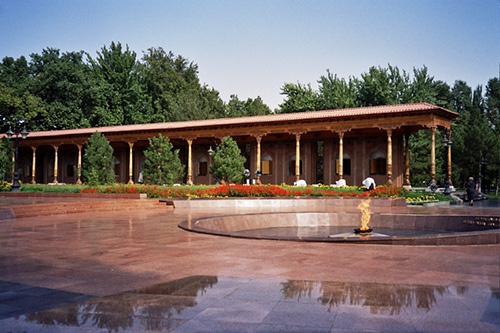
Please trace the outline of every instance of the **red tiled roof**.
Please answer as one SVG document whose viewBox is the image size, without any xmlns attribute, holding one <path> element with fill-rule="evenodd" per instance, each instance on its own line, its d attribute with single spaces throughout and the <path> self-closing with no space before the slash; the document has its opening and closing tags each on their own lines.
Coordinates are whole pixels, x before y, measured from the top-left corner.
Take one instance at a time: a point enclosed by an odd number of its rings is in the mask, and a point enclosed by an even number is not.
<svg viewBox="0 0 500 333">
<path fill-rule="evenodd" d="M 416 103 L 414 104 L 405 104 L 344 109 L 315 111 L 295 113 L 258 116 L 187 121 L 128 125 L 90 128 L 49 131 L 32 132 L 28 137 L 33 138 L 55 136 L 78 135 L 84 135 L 91 134 L 96 131 L 107 133 L 166 130 L 172 130 L 186 128 L 194 128 L 250 124 L 262 124 L 276 122 L 301 121 L 320 119 L 327 119 L 348 117 L 406 113 L 428 111 L 437 111 L 443 114 L 450 119 L 454 119 L 458 117 L 458 113 L 426 103 Z"/>
</svg>

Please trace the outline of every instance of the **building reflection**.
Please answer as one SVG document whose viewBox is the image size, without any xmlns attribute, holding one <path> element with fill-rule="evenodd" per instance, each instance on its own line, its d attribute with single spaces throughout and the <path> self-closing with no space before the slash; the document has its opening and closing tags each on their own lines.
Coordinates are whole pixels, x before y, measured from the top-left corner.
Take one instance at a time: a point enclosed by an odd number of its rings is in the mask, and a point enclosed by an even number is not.
<svg viewBox="0 0 500 333">
<path fill-rule="evenodd" d="M 208 276 L 193 276 L 150 287 L 138 289 L 133 291 L 92 300 L 26 315 L 24 320 L 45 326 L 76 327 L 93 327 L 107 330 L 111 332 L 129 330 L 136 327 L 142 330 L 162 330 L 169 329 L 172 322 L 168 320 L 176 314 L 179 314 L 187 308 L 192 308 L 197 306 L 196 298 L 203 295 L 208 288 L 212 288 L 218 281 L 218 277 Z M 166 296 L 179 296 L 177 297 L 164 297 Z"/>
<path fill-rule="evenodd" d="M 437 286 L 396 285 L 388 284 L 358 283 L 351 283 L 290 280 L 286 282 L 282 283 L 282 291 L 286 299 L 295 299 L 299 300 L 304 297 L 312 298 L 316 297 L 319 302 L 323 305 L 328 306 L 328 311 L 332 311 L 332 308 L 339 307 L 345 305 L 358 305 L 369 307 L 371 314 L 381 314 L 398 315 L 403 308 L 415 307 L 421 309 L 429 311 L 437 302 L 437 295 L 442 296 L 448 289 L 447 287 Z"/>
<path fill-rule="evenodd" d="M 172 330 L 208 307 L 214 306 L 219 298 L 226 298 L 234 291 L 253 280 L 230 278 L 220 278 L 213 276 L 193 276 L 132 291 L 64 306 L 19 317 L 16 319 L 48 328 L 57 326 L 61 329 L 76 327 L 90 327 L 114 332 L 130 330 L 139 331 L 149 331 Z M 418 285 L 406 285 L 295 280 L 288 280 L 280 283 L 277 287 L 283 295 L 283 299 L 277 302 L 295 300 L 306 303 L 316 300 L 329 312 L 334 312 L 339 308 L 347 306 L 368 307 L 370 314 L 398 316 L 406 309 L 411 308 L 427 312 L 434 308 L 440 312 L 440 300 L 450 296 L 445 294 L 456 293 L 457 297 L 467 298 L 468 292 L 475 298 L 475 290 L 470 291 L 468 287 L 453 287 Z M 491 294 L 487 309 L 493 309 L 499 305 L 500 293 L 499 288 L 490 288 Z M 262 290 L 256 290 L 256 294 L 262 293 Z M 484 322 L 492 319 L 486 316 Z M 233 301 L 238 299 L 229 297 Z M 486 315 L 490 312 L 485 310 Z"/>
</svg>

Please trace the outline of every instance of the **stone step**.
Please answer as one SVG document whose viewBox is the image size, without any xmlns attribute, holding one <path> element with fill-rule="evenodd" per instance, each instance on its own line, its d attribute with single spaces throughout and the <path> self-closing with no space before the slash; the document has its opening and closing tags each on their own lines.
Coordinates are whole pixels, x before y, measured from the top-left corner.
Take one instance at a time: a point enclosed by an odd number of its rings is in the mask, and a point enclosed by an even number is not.
<svg viewBox="0 0 500 333">
<path fill-rule="evenodd" d="M 119 200 L 84 201 L 80 202 L 68 202 L 46 203 L 35 204 L 17 205 L 6 207 L 0 211 L 0 220 L 5 219 L 62 214 L 66 214 L 79 213 L 93 211 L 127 211 L 141 209 L 173 209 L 173 206 L 167 206 L 167 204 L 156 199 L 148 199 L 134 200 L 123 199 Z"/>
</svg>

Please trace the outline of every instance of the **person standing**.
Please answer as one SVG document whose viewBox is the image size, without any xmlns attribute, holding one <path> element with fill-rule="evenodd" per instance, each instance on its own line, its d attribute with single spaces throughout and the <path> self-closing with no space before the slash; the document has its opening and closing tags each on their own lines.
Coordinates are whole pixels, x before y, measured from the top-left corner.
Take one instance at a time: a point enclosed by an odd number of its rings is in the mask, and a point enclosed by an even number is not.
<svg viewBox="0 0 500 333">
<path fill-rule="evenodd" d="M 465 186 L 468 201 L 470 206 L 473 206 L 473 200 L 474 196 L 477 192 L 477 188 L 473 177 L 469 177 L 468 181 Z"/>
</svg>

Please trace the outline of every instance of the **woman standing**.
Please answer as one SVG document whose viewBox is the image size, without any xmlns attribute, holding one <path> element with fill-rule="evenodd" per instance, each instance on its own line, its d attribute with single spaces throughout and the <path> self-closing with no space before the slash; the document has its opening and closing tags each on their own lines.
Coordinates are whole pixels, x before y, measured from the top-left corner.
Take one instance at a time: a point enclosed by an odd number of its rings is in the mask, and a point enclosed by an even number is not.
<svg viewBox="0 0 500 333">
<path fill-rule="evenodd" d="M 473 177 L 469 177 L 468 181 L 465 186 L 466 191 L 468 200 L 470 206 L 473 206 L 473 200 L 474 196 L 477 192 L 476 184 L 475 183 Z"/>
</svg>

